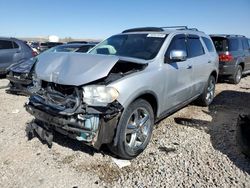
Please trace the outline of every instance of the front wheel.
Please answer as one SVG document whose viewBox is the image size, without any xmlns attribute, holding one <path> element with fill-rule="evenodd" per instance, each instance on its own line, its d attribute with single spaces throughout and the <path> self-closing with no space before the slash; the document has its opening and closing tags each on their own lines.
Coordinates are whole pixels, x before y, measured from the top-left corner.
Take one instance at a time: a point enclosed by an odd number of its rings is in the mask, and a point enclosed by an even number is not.
<svg viewBox="0 0 250 188">
<path fill-rule="evenodd" d="M 124 112 L 120 120 L 121 130 L 117 133 L 118 141 L 117 146 L 111 146 L 109 147 L 111 151 L 120 157 L 126 159 L 131 159 L 139 155 L 147 146 L 150 140 L 152 133 L 154 122 L 154 114 L 151 105 L 147 101 L 142 99 L 138 99 L 131 104 Z"/>
<path fill-rule="evenodd" d="M 215 94 L 215 83 L 216 85 L 215 77 L 211 75 L 209 78 L 204 90 L 200 97 L 199 96 L 198 103 L 202 106 L 209 106 L 212 102 L 214 98 Z"/>
</svg>

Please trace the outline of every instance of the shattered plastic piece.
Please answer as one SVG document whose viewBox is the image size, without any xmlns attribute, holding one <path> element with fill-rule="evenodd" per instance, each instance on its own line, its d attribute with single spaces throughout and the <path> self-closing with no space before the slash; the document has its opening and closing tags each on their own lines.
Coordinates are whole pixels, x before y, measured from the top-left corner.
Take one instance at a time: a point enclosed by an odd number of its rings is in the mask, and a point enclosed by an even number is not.
<svg viewBox="0 0 250 188">
<path fill-rule="evenodd" d="M 14 114 L 16 114 L 20 112 L 20 110 L 18 109 L 16 109 L 11 112 Z"/>
<path fill-rule="evenodd" d="M 128 160 L 124 160 L 120 159 L 112 158 L 113 162 L 120 168 L 121 168 L 131 165 L 131 162 Z"/>
</svg>

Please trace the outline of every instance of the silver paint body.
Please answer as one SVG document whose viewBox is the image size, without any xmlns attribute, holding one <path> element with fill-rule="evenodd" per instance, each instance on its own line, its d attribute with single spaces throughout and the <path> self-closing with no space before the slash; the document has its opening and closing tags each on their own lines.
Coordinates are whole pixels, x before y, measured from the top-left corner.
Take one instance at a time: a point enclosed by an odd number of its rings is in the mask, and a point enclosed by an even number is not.
<svg viewBox="0 0 250 188">
<path fill-rule="evenodd" d="M 157 118 L 164 112 L 173 108 L 200 95 L 203 92 L 209 77 L 214 70 L 218 74 L 218 56 L 216 52 L 210 53 L 207 49 L 203 41 L 201 41 L 205 51 L 205 54 L 194 58 L 188 58 L 184 61 L 168 64 L 164 62 L 164 55 L 173 37 L 178 34 L 195 34 L 200 36 L 211 38 L 202 32 L 187 30 L 167 30 L 163 32 L 156 32 L 168 35 L 157 55 L 153 60 L 144 60 L 133 58 L 114 56 L 71 53 L 70 54 L 64 53 L 55 53 L 51 54 L 47 53 L 40 57 L 36 67 L 36 74 L 39 79 L 60 84 L 77 86 L 86 85 L 91 82 L 107 76 L 112 67 L 120 60 L 138 63 L 147 63 L 148 65 L 145 69 L 128 75 L 109 84 L 108 86 L 116 88 L 118 90 L 119 94 L 117 101 L 125 108 L 138 97 L 143 94 L 149 94 L 154 95 L 157 101 Z M 155 33 L 153 32 L 144 32 L 147 33 Z"/>
</svg>

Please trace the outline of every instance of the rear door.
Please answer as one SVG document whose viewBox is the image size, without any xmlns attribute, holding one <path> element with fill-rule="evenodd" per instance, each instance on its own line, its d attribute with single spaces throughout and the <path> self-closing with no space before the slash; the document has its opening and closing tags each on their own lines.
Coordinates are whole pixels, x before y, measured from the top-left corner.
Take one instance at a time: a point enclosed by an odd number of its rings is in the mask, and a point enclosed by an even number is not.
<svg viewBox="0 0 250 188">
<path fill-rule="evenodd" d="M 1 71 L 5 71 L 5 69 L 13 63 L 13 55 L 15 51 L 14 47 L 13 49 L 13 45 L 12 41 L 4 40 L 0 40 L 0 69 Z"/>
<path fill-rule="evenodd" d="M 172 40 L 167 50 L 165 55 L 165 59 L 167 60 L 163 66 L 163 69 L 165 69 L 166 75 L 165 85 L 164 102 L 165 100 L 164 105 L 166 110 L 176 107 L 186 101 L 192 97 L 192 64 L 191 60 L 188 59 L 184 61 L 174 61 L 170 60 L 170 52 L 173 50 L 182 50 L 187 52 L 186 43 L 186 36 L 182 34 L 179 35 L 176 35 Z"/>
<path fill-rule="evenodd" d="M 245 71 L 246 71 L 250 70 L 250 46 L 249 46 L 247 38 L 243 37 L 245 38 L 242 38 L 243 49 L 245 54 Z"/>
</svg>

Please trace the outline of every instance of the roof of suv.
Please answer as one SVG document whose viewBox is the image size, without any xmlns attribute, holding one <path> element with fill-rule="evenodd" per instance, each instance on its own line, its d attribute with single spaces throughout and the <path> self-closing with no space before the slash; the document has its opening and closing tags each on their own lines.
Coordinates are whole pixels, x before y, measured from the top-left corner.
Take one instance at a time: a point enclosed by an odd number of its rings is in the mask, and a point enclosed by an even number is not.
<svg viewBox="0 0 250 188">
<path fill-rule="evenodd" d="M 134 28 L 125 30 L 122 32 L 123 34 L 132 33 L 155 33 L 164 34 L 177 33 L 175 32 L 181 33 L 198 34 L 204 34 L 204 32 L 197 30 L 199 29 L 193 28 L 189 28 L 186 26 L 170 26 L 166 27 L 146 27 Z"/>
</svg>

